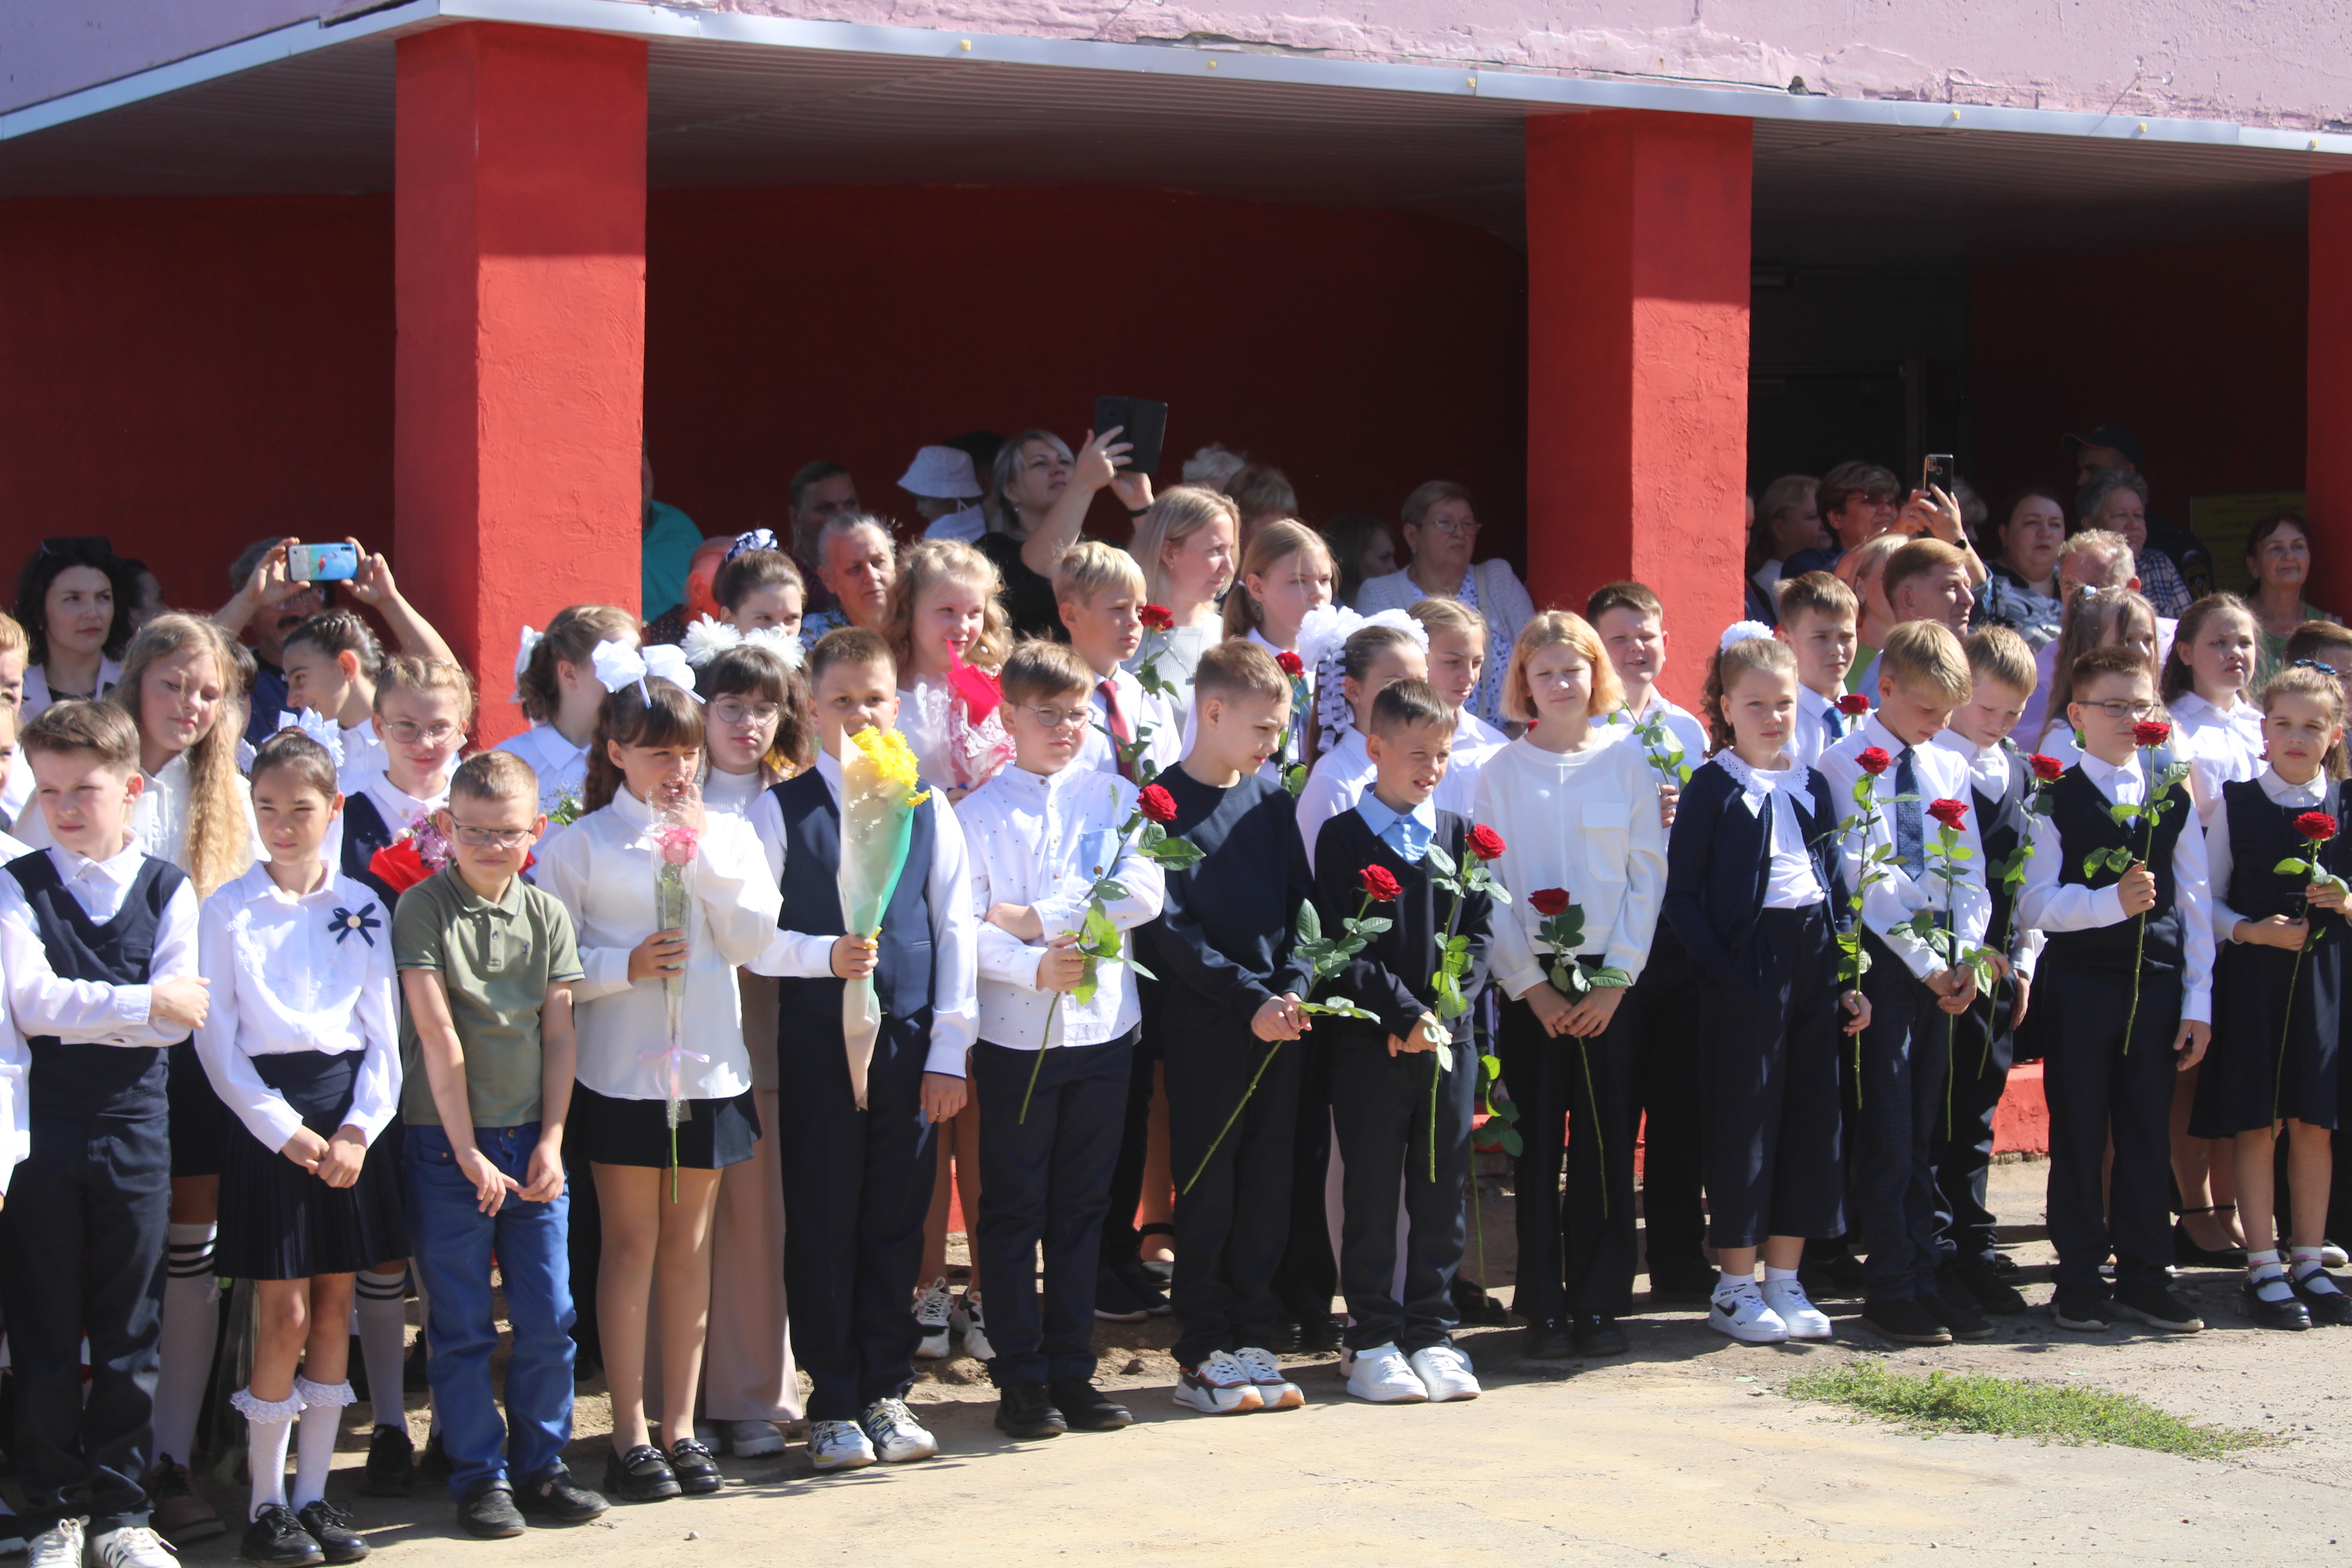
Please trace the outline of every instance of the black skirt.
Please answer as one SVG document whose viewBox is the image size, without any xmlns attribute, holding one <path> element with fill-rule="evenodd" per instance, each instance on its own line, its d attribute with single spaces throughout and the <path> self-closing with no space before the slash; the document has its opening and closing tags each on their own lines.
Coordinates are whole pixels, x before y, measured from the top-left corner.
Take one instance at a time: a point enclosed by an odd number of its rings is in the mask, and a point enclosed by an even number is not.
<svg viewBox="0 0 2352 1568">
<path fill-rule="evenodd" d="M 371 1144 L 355 1184 L 335 1189 L 260 1142 L 239 1122 L 228 1141 L 220 1202 L 219 1268 L 229 1277 L 268 1280 L 305 1279 L 320 1274 L 353 1273 L 408 1256 L 409 1247 L 401 1203 L 397 1146 L 388 1136 Z M 330 1139 L 347 1116 L 363 1053 L 295 1052 L 251 1058 L 263 1080 L 279 1091 L 310 1131 Z"/>
<path fill-rule="evenodd" d="M 2341 931 L 2323 928 L 2326 936 L 2303 952 L 2299 968 L 2294 952 L 2262 945 L 2222 942 L 2215 963 L 2213 1041 L 2200 1069 L 2189 1131 L 2195 1138 L 2222 1138 L 2269 1128 L 2280 1117 L 2331 1130 L 2339 1123 L 2338 1059 L 2341 982 L 2346 960 Z M 2294 987 L 2292 1019 L 2286 1009 L 2291 977 Z"/>
<path fill-rule="evenodd" d="M 218 1097 L 192 1039 L 168 1047 L 168 1095 L 172 1177 L 223 1176 L 232 1135 L 245 1137 L 244 1130 Z"/>
<path fill-rule="evenodd" d="M 665 1100 L 606 1097 L 583 1084 L 575 1084 L 565 1140 L 566 1156 L 608 1165 L 668 1168 L 673 1164 L 673 1142 Z M 714 1170 L 750 1160 L 762 1131 L 751 1090 L 731 1098 L 687 1100 L 675 1134 L 675 1163 L 678 1168 Z"/>
</svg>

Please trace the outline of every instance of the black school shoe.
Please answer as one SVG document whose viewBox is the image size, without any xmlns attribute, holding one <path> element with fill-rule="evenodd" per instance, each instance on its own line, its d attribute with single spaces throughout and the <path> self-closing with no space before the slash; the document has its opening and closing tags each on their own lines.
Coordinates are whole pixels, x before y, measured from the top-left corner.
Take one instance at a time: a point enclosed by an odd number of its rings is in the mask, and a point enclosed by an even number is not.
<svg viewBox="0 0 2352 1568">
<path fill-rule="evenodd" d="M 1570 1318 L 1570 1332 L 1576 1353 L 1580 1356 L 1596 1357 L 1621 1355 L 1627 1352 L 1628 1343 L 1615 1319 L 1606 1314 L 1580 1313 Z"/>
<path fill-rule="evenodd" d="M 332 1502 L 322 1498 L 305 1506 L 295 1515 L 302 1527 L 318 1544 L 328 1564 L 344 1564 L 362 1561 L 371 1553 L 368 1542 L 352 1528 L 353 1516 Z"/>
<path fill-rule="evenodd" d="M 404 1498 L 410 1495 L 415 1465 L 415 1449 L 404 1426 L 379 1425 L 373 1427 L 364 1470 L 363 1491 L 371 1497 Z"/>
<path fill-rule="evenodd" d="M 680 1497 L 682 1490 L 679 1480 L 661 1449 L 650 1444 L 639 1444 L 625 1453 L 608 1449 L 607 1466 L 601 1490 L 616 1500 L 634 1503 L 659 1501 Z"/>
<path fill-rule="evenodd" d="M 1993 1338 L 1997 1331 L 1990 1319 L 1979 1310 L 1972 1301 L 1955 1299 L 1937 1290 L 1920 1297 L 1920 1304 L 1950 1331 L 1953 1339 L 1960 1341 L 1980 1341 Z"/>
<path fill-rule="evenodd" d="M 2117 1314 L 2166 1332 L 2184 1333 L 2202 1331 L 2204 1325 L 2200 1317 L 2168 1288 L 2153 1284 L 2118 1285 L 2114 1290 L 2114 1308 Z"/>
<path fill-rule="evenodd" d="M 1309 1315 L 1301 1321 L 1297 1342 L 1297 1352 L 1307 1354 L 1329 1353 L 1340 1349 L 1344 1342 L 1344 1327 L 1339 1320 L 1328 1313 Z"/>
<path fill-rule="evenodd" d="M 1574 1360 L 1577 1354 L 1574 1342 L 1565 1320 L 1554 1318 L 1531 1321 L 1521 1337 L 1519 1353 L 1521 1361 L 1535 1363 L 1558 1363 Z"/>
<path fill-rule="evenodd" d="M 527 1528 L 523 1516 L 518 1509 L 509 1482 L 492 1476 L 473 1483 L 457 1505 L 457 1522 L 468 1533 L 481 1539 L 502 1539 L 523 1535 Z"/>
<path fill-rule="evenodd" d="M 2292 1294 L 2277 1300 L 2265 1300 L 2257 1292 L 2252 1280 L 2241 1283 L 2238 1304 L 2241 1313 L 2261 1328 L 2295 1331 L 2308 1331 L 2313 1325 L 2312 1315 L 2303 1300 Z"/>
<path fill-rule="evenodd" d="M 1659 1300 L 1696 1303 L 1709 1303 L 1720 1278 L 1718 1270 L 1702 1266 L 1655 1265 L 1649 1269 L 1651 1294 Z"/>
<path fill-rule="evenodd" d="M 515 1493 L 515 1503 L 524 1517 L 540 1525 L 561 1526 L 583 1523 L 600 1517 L 608 1510 L 609 1504 L 602 1495 L 579 1485 L 570 1474 L 567 1468 L 560 1462 L 551 1468 L 523 1482 Z"/>
<path fill-rule="evenodd" d="M 1959 1292 L 1982 1311 L 1996 1317 L 2021 1314 L 2028 1309 L 2024 1297 L 2003 1279 L 1990 1264 L 1980 1258 L 1956 1258 L 1938 1272 L 1937 1293 L 1949 1300 Z"/>
<path fill-rule="evenodd" d="M 1016 1382 L 1005 1384 L 1000 1391 L 1000 1405 L 993 1421 L 997 1428 L 1017 1440 L 1034 1440 L 1059 1436 L 1070 1429 L 1063 1412 L 1057 1408 L 1045 1384 L 1037 1382 Z"/>
<path fill-rule="evenodd" d="M 1918 1345 L 1943 1345 L 1952 1342 L 1953 1333 L 1947 1322 L 1924 1301 L 1909 1300 L 1865 1302 L 1859 1322 L 1863 1328 L 1900 1343 Z"/>
<path fill-rule="evenodd" d="M 265 1504 L 247 1527 L 240 1540 L 239 1553 L 243 1561 L 268 1568 L 309 1568 L 327 1561 L 320 1546 L 288 1506 L 278 1503 Z"/>
<path fill-rule="evenodd" d="M 434 1481 L 446 1481 L 453 1475 L 453 1466 L 447 1456 L 444 1436 L 439 1430 L 429 1432 L 427 1442 L 416 1457 L 414 1474 L 418 1478 Z"/>
<path fill-rule="evenodd" d="M 2333 1277 L 2321 1271 L 2292 1279 L 2291 1285 L 2295 1296 L 2306 1309 L 2310 1320 L 2315 1326 L 2345 1326 L 2352 1323 L 2352 1297 L 2346 1294 Z M 2326 1279 L 2339 1288 L 2327 1290 L 2312 1290 L 2306 1287 L 2313 1279 Z"/>
<path fill-rule="evenodd" d="M 2110 1325 L 2110 1321 L 2116 1314 L 2116 1303 L 2105 1291 L 2062 1286 L 2053 1297 L 2052 1307 L 2053 1320 L 2059 1328 L 2079 1332 L 2104 1332 Z"/>
<path fill-rule="evenodd" d="M 723 1489 L 725 1480 L 709 1448 L 698 1440 L 690 1436 L 678 1439 L 666 1456 L 681 1492 L 689 1496 L 709 1495 Z"/>
<path fill-rule="evenodd" d="M 1061 1413 L 1069 1430 L 1107 1431 L 1122 1428 L 1133 1423 L 1132 1412 L 1096 1388 L 1090 1380 L 1080 1375 L 1051 1380 L 1046 1386 L 1052 1405 Z"/>
</svg>

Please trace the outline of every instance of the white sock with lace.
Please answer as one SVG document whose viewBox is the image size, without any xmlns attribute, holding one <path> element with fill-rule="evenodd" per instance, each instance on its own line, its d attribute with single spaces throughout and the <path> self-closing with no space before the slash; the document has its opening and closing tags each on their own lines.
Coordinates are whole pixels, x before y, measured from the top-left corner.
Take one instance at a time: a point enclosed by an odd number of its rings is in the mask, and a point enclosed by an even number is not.
<svg viewBox="0 0 2352 1568">
<path fill-rule="evenodd" d="M 343 1411 L 357 1399 L 348 1381 L 327 1386 L 299 1376 L 295 1380 L 296 1396 L 304 1402 L 297 1436 L 297 1466 L 291 1502 L 297 1511 L 322 1499 Z"/>
<path fill-rule="evenodd" d="M 231 1405 L 248 1420 L 248 1464 L 252 1481 L 247 1520 L 257 1517 L 267 1504 L 286 1505 L 285 1473 L 289 1437 L 304 1405 L 298 1379 L 297 1392 L 281 1401 L 261 1401 L 247 1387 L 231 1395 Z"/>
<path fill-rule="evenodd" d="M 219 1291 L 214 1272 L 216 1224 L 168 1226 L 168 1259 L 159 1342 L 159 1370 L 152 1408 L 155 1455 L 184 1465 L 190 1464 L 205 1388 L 208 1379 L 217 1335 Z"/>
<path fill-rule="evenodd" d="M 362 1270 L 356 1275 L 354 1286 L 354 1313 L 373 1410 L 373 1420 L 377 1426 L 404 1427 L 405 1268 L 390 1274 Z"/>
</svg>

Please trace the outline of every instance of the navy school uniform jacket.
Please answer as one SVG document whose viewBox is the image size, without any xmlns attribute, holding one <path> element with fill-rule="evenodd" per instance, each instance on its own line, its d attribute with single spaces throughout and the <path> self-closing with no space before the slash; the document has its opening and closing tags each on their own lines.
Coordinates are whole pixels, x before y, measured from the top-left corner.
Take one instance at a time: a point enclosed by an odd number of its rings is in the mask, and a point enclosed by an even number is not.
<svg viewBox="0 0 2352 1568">
<path fill-rule="evenodd" d="M 1297 910 L 1313 893 L 1313 883 L 1297 824 L 1295 802 L 1283 786 L 1252 775 L 1226 790 L 1202 784 L 1178 765 L 1155 780 L 1175 798 L 1179 814 L 1165 828 L 1202 850 L 1202 858 L 1188 868 L 1167 870 L 1162 914 L 1137 932 L 1146 964 L 1159 976 L 1158 1003 L 1166 1013 L 1245 1029 L 1264 1002 L 1289 992 L 1306 997 L 1312 972 L 1292 953 Z"/>
<path fill-rule="evenodd" d="M 1681 795 L 1668 847 L 1668 874 L 1661 913 L 1688 951 L 1693 970 L 1701 979 L 1732 978 L 1755 959 L 1752 939 L 1765 899 L 1769 862 L 1769 814 L 1750 813 L 1738 783 L 1721 766 L 1698 768 Z M 1843 886 L 1836 832 L 1839 820 L 1827 782 L 1818 769 L 1808 769 L 1810 801 L 1797 801 L 1797 818 L 1825 898 L 1825 914 L 1833 931 L 1852 928 L 1850 891 Z"/>
<path fill-rule="evenodd" d="M 1392 927 L 1374 937 L 1324 989 L 1381 1016 L 1378 1025 L 1343 1016 L 1318 1019 L 1338 1044 L 1382 1047 L 1390 1036 L 1407 1039 L 1423 1012 L 1436 1013 L 1433 977 L 1454 898 L 1433 886 L 1429 860 L 1410 865 L 1374 833 L 1360 813 L 1351 809 L 1322 824 L 1316 854 L 1316 900 L 1326 936 L 1337 939 L 1365 901 L 1358 874 L 1366 866 L 1380 865 L 1397 878 L 1402 894 L 1393 903 L 1373 903 L 1365 914 L 1389 918 Z M 1469 938 L 1470 966 L 1460 981 L 1463 996 L 1474 999 L 1486 978 L 1492 899 L 1482 890 L 1465 898 L 1455 933 Z M 1433 842 L 1463 864 L 1469 824 L 1457 814 L 1439 810 Z M 1466 1019 L 1454 1026 L 1466 1034 Z"/>
</svg>

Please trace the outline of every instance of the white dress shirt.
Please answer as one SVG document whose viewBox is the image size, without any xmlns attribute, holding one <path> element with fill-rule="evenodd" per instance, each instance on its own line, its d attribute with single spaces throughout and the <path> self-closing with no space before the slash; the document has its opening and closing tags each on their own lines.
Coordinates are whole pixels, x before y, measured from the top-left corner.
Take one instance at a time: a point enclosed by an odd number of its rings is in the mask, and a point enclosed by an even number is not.
<svg viewBox="0 0 2352 1568">
<path fill-rule="evenodd" d="M 131 828 L 142 852 L 184 869 L 191 814 L 190 768 L 184 752 L 175 756 L 156 773 L 147 774 L 142 795 L 133 806 Z M 56 845 L 45 816 L 36 802 L 15 828 L 16 834 L 30 848 L 48 848 Z M 249 792 L 240 781 L 234 794 L 246 821 L 248 865 L 267 858 L 252 810 Z"/>
<path fill-rule="evenodd" d="M 1657 777 L 1639 749 L 1604 740 L 1575 753 L 1551 753 L 1523 735 L 1496 752 L 1482 769 L 1476 789 L 1475 820 L 1500 834 L 1507 847 L 1494 872 L 1513 896 L 1508 909 L 1496 910 L 1492 924 L 1492 972 L 1507 994 L 1517 999 L 1547 978 L 1549 947 L 1538 935 L 1542 918 L 1529 901 L 1531 892 L 1561 888 L 1584 912 L 1584 952 L 1637 979 L 1646 962 L 1657 922 L 1666 870 L 1666 835 L 1656 806 Z"/>
<path fill-rule="evenodd" d="M 969 840 L 971 896 L 977 938 L 979 1037 L 1014 1049 L 1041 1049 L 1052 1012 L 1052 1043 L 1084 1047 L 1115 1039 L 1140 1023 L 1137 982 L 1126 963 L 1105 962 L 1097 965 L 1097 990 L 1087 1004 L 1064 994 L 1057 1007 L 1037 981 L 1045 942 L 1028 943 L 985 920 L 987 910 L 1001 902 L 1034 908 L 1045 938 L 1082 928 L 1094 879 L 1108 871 L 1127 894 L 1104 905 L 1108 917 L 1125 933 L 1158 917 L 1165 884 L 1160 866 L 1136 847 L 1140 829 L 1122 842 L 1118 830 L 1135 815 L 1137 787 L 1116 775 L 1073 763 L 1055 774 L 1042 775 L 1011 765 L 961 803 L 957 814 Z"/>
<path fill-rule="evenodd" d="M 1680 763 L 1695 771 L 1707 757 L 1709 748 L 1706 733 L 1700 721 L 1653 687 L 1646 710 L 1636 717 L 1622 708 L 1593 722 L 1610 737 L 1624 740 L 1646 759 L 1648 749 L 1635 728 L 1654 719 L 1661 720 L 1669 736 L 1681 746 Z M 1664 784 L 1669 782 L 1653 767 L 1653 783 Z M 1660 749 L 1670 755 L 1675 749 L 1671 745 Z"/>
<path fill-rule="evenodd" d="M 2201 817 L 2210 832 L 2220 809 L 2222 784 L 2256 778 L 2265 771 L 2262 710 L 2252 701 L 2241 700 L 2226 713 L 2192 690 L 2168 705 L 2175 728 L 2172 752 L 2191 765 L 2190 783 Z"/>
<path fill-rule="evenodd" d="M 1466 705 L 1457 712 L 1447 772 L 1431 799 L 1437 809 L 1450 811 L 1475 822 L 1475 784 L 1480 772 L 1492 757 L 1510 743 L 1510 738 L 1475 713 Z"/>
<path fill-rule="evenodd" d="M 263 864 L 218 889 L 200 908 L 198 946 L 200 967 L 211 984 L 207 1019 L 194 1035 L 196 1047 L 217 1095 L 265 1149 L 280 1151 L 304 1120 L 256 1070 L 251 1058 L 269 1054 L 365 1052 L 343 1123 L 357 1128 L 372 1146 L 397 1108 L 402 1075 L 390 911 L 373 890 L 330 869 L 312 891 L 297 897 L 281 889 Z M 375 922 L 354 929 L 352 919 Z"/>
<path fill-rule="evenodd" d="M 1808 767 L 1817 766 L 1821 757 L 1832 742 L 1829 726 L 1835 724 L 1840 740 L 1861 723 L 1863 716 L 1849 716 L 1838 711 L 1833 700 L 1824 697 L 1800 683 L 1797 695 L 1798 713 L 1786 748 L 1796 764 Z"/>
<path fill-rule="evenodd" d="M 1969 803 L 1970 775 L 1967 761 L 1951 750 L 1924 742 L 1913 749 L 1927 868 L 1917 879 L 1891 860 L 1871 868 L 1881 876 L 1864 893 L 1861 921 L 1921 980 L 1949 966 L 1925 942 L 1892 929 L 1922 910 L 1951 915 L 1951 928 L 1964 948 L 1981 946 L 1990 925 L 1990 906 L 1983 878 L 1983 850 L 1972 802 L 1958 838 L 1969 853 L 1958 864 L 1947 911 L 1947 883 L 1936 868 L 1939 826 L 1925 814 L 1927 806 L 1941 797 Z M 1857 759 L 1863 751 L 1878 746 L 1895 760 L 1873 784 L 1874 814 L 1856 830 L 1839 835 L 1842 868 L 1849 888 L 1862 885 L 1864 846 L 1896 843 L 1896 796 L 1900 756 L 1906 745 L 1873 713 L 1816 764 L 1829 784 L 1832 803 L 1852 802 L 1854 781 L 1864 775 Z"/>
<path fill-rule="evenodd" d="M 2227 812 L 2219 809 L 2220 798 L 2217 792 L 2216 808 L 2205 826 L 2205 846 L 2213 936 L 2217 944 L 2235 941 L 2234 929 L 2240 921 L 2248 918 L 2228 905 L 2227 895 L 2235 863 Z M 2266 765 L 2255 778 L 2261 790 L 2273 804 L 2298 811 L 2323 811 L 2339 817 L 2336 788 L 2322 771 L 2305 785 L 2293 784 Z"/>
<path fill-rule="evenodd" d="M 1145 690 L 1138 678 L 1126 668 L 1115 668 L 1108 679 L 1116 687 L 1131 737 L 1142 734 L 1145 744 L 1139 759 L 1149 761 L 1159 773 L 1176 764 L 1182 754 L 1184 726 L 1164 700 Z M 1117 773 L 1118 759 L 1108 732 L 1108 707 L 1097 677 L 1088 699 L 1091 713 L 1088 729 L 1073 765 Z"/>
<path fill-rule="evenodd" d="M 978 1009 L 976 992 L 977 922 L 972 913 L 966 837 L 941 791 L 933 789 L 927 805 L 933 815 L 933 852 L 925 889 L 933 935 L 932 1029 L 926 1071 L 963 1078 L 968 1050 L 977 1037 Z M 833 978 L 831 953 L 837 936 L 772 930 L 767 949 L 749 963 L 757 973 L 784 978 Z M 781 889 L 786 845 L 782 812 L 772 792 L 754 801 L 750 819 L 769 868 L 771 884 Z M 841 765 L 835 756 L 820 751 L 814 766 L 838 810 L 841 797 Z"/>
<path fill-rule="evenodd" d="M 1957 730 L 1948 727 L 1934 737 L 1934 743 L 1953 752 L 1968 763 L 1971 783 L 1976 791 L 1989 799 L 2000 800 L 2008 789 L 2012 770 L 2025 767 L 2022 758 L 2012 759 L 2008 748 L 1999 743 L 1980 748 Z M 2025 928 L 2016 916 L 2012 899 L 2011 930 L 2014 963 L 2020 976 L 2030 981 L 2045 940 L 2041 931 Z"/>
<path fill-rule="evenodd" d="M 0 872 L 0 966 L 16 1029 L 26 1036 L 55 1037 L 64 1043 L 139 1047 L 167 1046 L 186 1038 L 188 1031 L 177 1026 L 151 1024 L 152 984 L 121 984 L 58 978 L 52 969 L 33 911 L 15 877 Z M 92 921 L 103 925 L 119 914 L 147 855 L 134 843 L 106 861 L 95 861 L 51 845 L 46 851 L 65 886 Z M 193 977 L 197 973 L 198 903 L 193 884 L 183 882 L 162 910 L 149 968 L 151 983 Z"/>
<path fill-rule="evenodd" d="M 2053 818 L 2036 815 L 2032 821 L 2034 849 L 2016 906 L 2018 921 L 2051 934 L 2111 926 L 2127 921 L 2116 886 L 2095 888 L 2060 880 L 2063 849 Z M 2212 964 L 2215 950 L 2205 837 L 2183 790 L 2171 810 L 2191 813 L 2178 838 L 2173 856 L 2173 898 L 2180 917 L 2183 960 L 2183 1020 L 2210 1022 Z M 2086 754 L 2077 766 L 2110 803 L 2137 805 L 2144 799 L 2146 783 L 2137 752 L 2118 767 Z"/>
<path fill-rule="evenodd" d="M 1759 818 L 1769 809 L 1767 885 L 1762 909 L 1801 910 L 1817 907 L 1825 898 L 1796 809 L 1801 799 L 1811 805 L 1811 766 L 1792 763 L 1774 771 L 1752 767 L 1727 747 L 1711 760 L 1733 780 L 1752 819 Z M 1785 749 L 1780 760 L 1790 763 Z"/>
<path fill-rule="evenodd" d="M 0 1198 L 5 1198 L 13 1168 L 29 1152 L 29 1109 L 26 1088 L 29 1068 L 29 1050 L 9 1017 L 5 985 L 0 985 Z"/>
<path fill-rule="evenodd" d="M 631 952 L 656 930 L 655 817 L 649 806 L 624 787 L 608 805 L 580 818 L 539 861 L 539 884 L 563 903 L 574 921 L 583 978 L 572 985 L 580 1082 L 608 1098 L 666 1100 L 672 1084 L 665 984 L 660 979 L 630 980 L 627 972 Z M 708 811 L 696 856 L 686 868 L 688 900 L 681 1040 L 687 1051 L 674 1065 L 680 1099 L 730 1099 L 751 1088 L 734 966 L 756 958 L 775 934 L 781 899 L 742 817 Z"/>
<path fill-rule="evenodd" d="M 567 797 L 577 803 L 584 792 L 588 752 L 586 745 L 575 747 L 551 723 L 537 721 L 525 731 L 499 742 L 496 748 L 520 756 L 533 770 L 539 782 L 539 811 L 551 818 Z M 568 828 L 551 820 L 543 836 L 533 847 L 533 852 L 543 864 L 551 847 Z M 540 879 L 536 868 L 530 875 L 534 882 Z"/>
<path fill-rule="evenodd" d="M 1295 809 L 1298 829 L 1312 870 L 1318 837 L 1324 823 L 1352 809 L 1373 782 L 1376 772 L 1361 733 L 1351 726 L 1314 765 L 1297 799 Z"/>
</svg>

